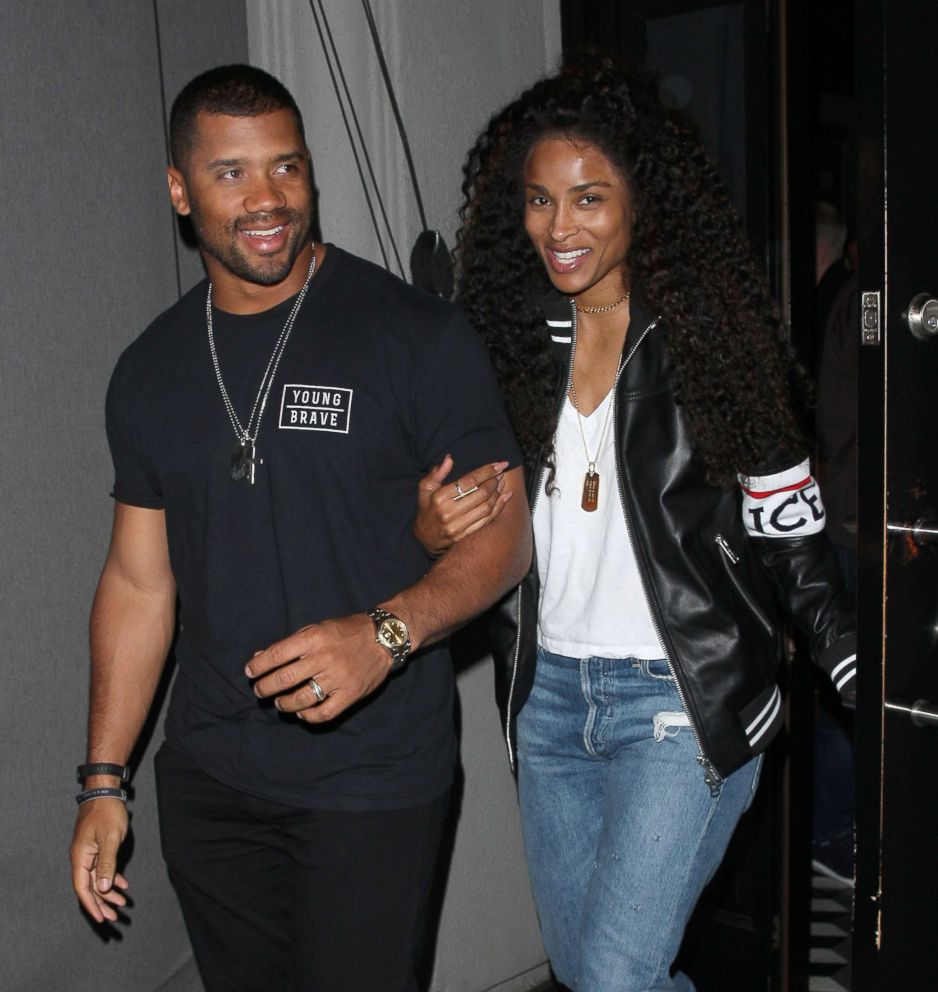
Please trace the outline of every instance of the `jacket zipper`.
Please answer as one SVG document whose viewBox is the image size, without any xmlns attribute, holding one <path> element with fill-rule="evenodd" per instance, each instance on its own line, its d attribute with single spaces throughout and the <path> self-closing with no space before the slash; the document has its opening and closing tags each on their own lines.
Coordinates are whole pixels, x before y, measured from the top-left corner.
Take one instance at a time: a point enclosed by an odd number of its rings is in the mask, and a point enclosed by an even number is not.
<svg viewBox="0 0 938 992">
<path fill-rule="evenodd" d="M 758 605 L 743 585 L 736 571 L 736 567 L 739 562 L 739 558 L 732 550 L 722 534 L 717 533 L 714 540 L 722 553 L 720 559 L 727 576 L 756 619 L 762 626 L 770 637 L 774 636 L 774 629 Z"/>
<path fill-rule="evenodd" d="M 654 630 L 665 654 L 683 710 L 687 715 L 698 750 L 697 760 L 704 772 L 704 780 L 714 798 L 719 794 L 723 780 L 713 764 L 706 755 L 699 732 L 687 702 L 685 691 L 681 678 L 667 647 L 658 618 L 652 605 L 653 600 L 649 597 L 648 582 L 644 568 L 636 555 L 640 579 Z M 657 324 L 656 318 L 645 329 L 633 347 L 629 351 L 616 376 L 613 398 L 613 443 L 615 443 L 615 428 L 618 418 L 618 383 L 620 375 L 646 337 Z M 629 512 L 623 493 L 623 487 L 619 467 L 618 449 L 616 449 L 615 466 L 617 490 L 627 530 L 633 549 L 637 546 Z M 573 341 L 576 337 L 577 318 L 575 304 L 572 304 L 573 316 Z"/>
<path fill-rule="evenodd" d="M 517 632 L 512 673 L 508 696 L 504 731 L 511 770 L 515 771 L 516 761 L 511 736 L 512 706 L 520 655 L 522 611 L 522 603 L 523 597 L 519 588 L 517 612 L 516 616 Z M 576 313 L 574 305 L 571 346 L 564 389 L 560 395 L 564 398 L 569 390 L 573 372 L 573 362 L 575 354 L 576 326 Z M 545 481 L 546 466 L 541 466 L 538 478 L 538 484 L 533 493 L 530 503 L 530 514 L 532 522 L 540 493 Z M 558 413 L 555 429 L 562 409 L 563 399 L 558 405 Z"/>
<path fill-rule="evenodd" d="M 683 709 L 687 713 L 698 750 L 697 760 L 703 769 L 705 783 L 709 788 L 712 796 L 719 795 L 723 779 L 705 753 L 699 733 L 688 706 L 683 685 L 663 639 L 659 622 L 651 605 L 644 570 L 640 567 L 639 572 L 645 597 L 656 634 L 666 653 L 668 662 Z M 505 734 L 511 768 L 514 772 L 516 762 L 511 737 L 512 704 L 520 656 L 522 610 L 522 597 L 519 591 L 518 606 L 516 619 L 518 633 L 516 640 L 511 681 L 509 691 L 506 716 Z M 647 326 L 618 369 L 613 387 L 613 421 L 617 421 L 618 403 L 618 382 L 623 371 L 647 335 L 656 327 L 659 320 L 655 319 Z M 572 324 L 571 347 L 562 397 L 568 392 L 572 378 L 578 327 L 576 306 L 571 300 Z M 630 517 L 624 498 L 619 470 L 619 460 L 616 456 L 615 463 L 617 490 L 628 533 L 634 547 L 635 543 Z M 542 467 L 538 484 L 531 501 L 530 512 L 533 519 L 546 468 Z M 558 407 L 558 420 L 562 405 L 562 399 Z"/>
</svg>

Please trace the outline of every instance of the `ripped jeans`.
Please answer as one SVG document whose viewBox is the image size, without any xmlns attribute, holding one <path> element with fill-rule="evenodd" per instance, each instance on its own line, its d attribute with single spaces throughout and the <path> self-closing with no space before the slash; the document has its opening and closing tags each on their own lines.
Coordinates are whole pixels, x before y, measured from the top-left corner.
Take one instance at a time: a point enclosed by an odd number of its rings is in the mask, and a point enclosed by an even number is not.
<svg viewBox="0 0 938 992">
<path fill-rule="evenodd" d="M 719 866 L 740 816 L 750 804 L 758 782 L 761 756 L 726 778 L 718 796 L 712 797 L 697 759 L 698 748 L 665 660 L 568 658 L 539 649 L 534 687 L 518 719 L 518 775 L 524 844 L 545 946 L 556 977 L 575 992 L 641 992 L 695 989 L 686 974 L 669 975 L 689 917 L 705 885 Z"/>
</svg>

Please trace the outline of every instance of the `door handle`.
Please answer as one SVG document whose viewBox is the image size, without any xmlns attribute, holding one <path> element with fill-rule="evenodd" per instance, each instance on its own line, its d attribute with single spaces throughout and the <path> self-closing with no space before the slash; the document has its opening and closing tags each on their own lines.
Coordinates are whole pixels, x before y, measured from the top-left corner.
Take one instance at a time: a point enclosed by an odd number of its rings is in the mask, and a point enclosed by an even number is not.
<svg viewBox="0 0 938 992">
<path fill-rule="evenodd" d="M 906 321 L 911 333 L 919 340 L 928 340 L 938 334 L 938 300 L 934 299 L 929 293 L 920 293 L 913 298 L 903 316 Z"/>
<path fill-rule="evenodd" d="M 913 724 L 918 727 L 938 727 L 938 706 L 920 698 L 911 706 L 889 702 L 885 702 L 885 709 L 908 714 Z"/>
<path fill-rule="evenodd" d="M 938 543 L 938 520 L 922 518 L 915 522 L 887 522 L 887 533 L 892 537 L 910 536 L 916 545 L 922 545 Z"/>
</svg>

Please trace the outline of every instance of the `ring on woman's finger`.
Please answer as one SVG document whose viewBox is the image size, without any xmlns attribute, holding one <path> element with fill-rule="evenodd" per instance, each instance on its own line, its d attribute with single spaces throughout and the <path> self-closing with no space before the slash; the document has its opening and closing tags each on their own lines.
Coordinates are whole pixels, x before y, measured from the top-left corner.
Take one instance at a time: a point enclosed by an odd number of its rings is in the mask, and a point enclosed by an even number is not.
<svg viewBox="0 0 938 992">
<path fill-rule="evenodd" d="M 315 678 L 310 678 L 306 681 L 316 696 L 319 703 L 323 703 L 326 698 L 326 695 L 320 685 Z"/>
<path fill-rule="evenodd" d="M 466 490 L 463 490 L 458 482 L 454 483 L 456 495 L 451 498 L 455 501 L 457 501 L 465 497 L 470 495 L 478 490 L 477 484 Z"/>
</svg>

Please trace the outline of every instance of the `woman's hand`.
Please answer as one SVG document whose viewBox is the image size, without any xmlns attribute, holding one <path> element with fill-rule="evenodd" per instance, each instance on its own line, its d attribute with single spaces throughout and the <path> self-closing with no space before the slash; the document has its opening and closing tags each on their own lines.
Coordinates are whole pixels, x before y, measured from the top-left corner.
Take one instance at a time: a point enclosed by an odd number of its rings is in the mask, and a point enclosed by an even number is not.
<svg viewBox="0 0 938 992">
<path fill-rule="evenodd" d="M 492 522 L 512 496 L 512 491 L 505 488 L 504 472 L 509 462 L 488 463 L 462 476 L 453 483 L 443 484 L 454 466 L 451 456 L 447 454 L 441 463 L 433 468 L 420 482 L 418 488 L 418 511 L 414 526 L 415 535 L 429 554 L 436 558 L 455 543 Z"/>
</svg>

